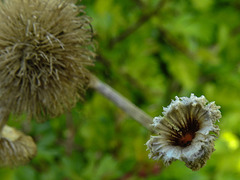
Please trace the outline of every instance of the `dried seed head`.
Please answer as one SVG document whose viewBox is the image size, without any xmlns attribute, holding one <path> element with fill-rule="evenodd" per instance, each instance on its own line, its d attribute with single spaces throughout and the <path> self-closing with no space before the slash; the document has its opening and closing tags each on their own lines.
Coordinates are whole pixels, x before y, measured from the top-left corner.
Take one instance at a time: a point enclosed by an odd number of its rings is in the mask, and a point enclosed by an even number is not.
<svg viewBox="0 0 240 180">
<path fill-rule="evenodd" d="M 36 155 L 37 149 L 36 145 L 31 137 L 29 136 L 24 135 L 22 132 L 18 131 L 17 130 L 6 125 L 5 125 L 1 133 L 0 140 L 0 166 L 16 166 L 23 165 L 29 162 Z"/>
<path fill-rule="evenodd" d="M 29 118 L 35 117 L 39 119 L 47 115 L 52 117 L 56 116 L 73 107 L 78 99 L 82 97 L 87 86 L 89 73 L 84 66 L 91 65 L 94 54 L 90 49 L 94 46 L 92 40 L 92 32 L 90 26 L 89 19 L 84 13 L 83 6 L 76 6 L 68 0 L 6 0 L 0 3 L 0 102 L 7 104 L 10 111 L 16 114 L 27 113 Z"/>
<path fill-rule="evenodd" d="M 205 165 L 206 161 L 210 158 L 211 153 L 215 150 L 214 147 L 214 141 L 219 134 L 219 127 L 215 125 L 215 122 L 221 118 L 221 113 L 219 110 L 220 107 L 215 105 L 215 102 L 206 103 L 208 102 L 204 96 L 198 97 L 194 96 L 192 93 L 190 98 L 186 97 L 178 98 L 177 96 L 175 101 L 172 101 L 170 105 L 166 108 L 164 108 L 163 116 L 155 117 L 153 125 L 154 129 L 159 134 L 156 136 L 151 136 L 150 140 L 146 144 L 149 151 L 150 149 L 149 157 L 155 160 L 162 159 L 165 165 L 169 165 L 172 161 L 176 160 L 180 160 L 185 162 L 186 166 L 194 170 L 198 170 Z"/>
</svg>

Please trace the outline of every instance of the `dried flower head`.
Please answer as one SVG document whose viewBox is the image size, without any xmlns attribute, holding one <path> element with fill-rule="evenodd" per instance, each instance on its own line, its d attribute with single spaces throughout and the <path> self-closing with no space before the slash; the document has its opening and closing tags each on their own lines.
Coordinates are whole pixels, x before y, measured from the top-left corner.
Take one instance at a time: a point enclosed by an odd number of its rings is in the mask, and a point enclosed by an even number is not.
<svg viewBox="0 0 240 180">
<path fill-rule="evenodd" d="M 73 107 L 78 99 L 82 97 L 88 83 L 88 72 L 85 66 L 91 65 L 94 54 L 91 49 L 94 46 L 92 40 L 92 33 L 89 21 L 83 10 L 83 6 L 76 6 L 68 0 L 6 0 L 0 3 L 0 102 L 7 104 L 10 111 L 16 114 L 27 113 L 28 117 L 34 117 L 39 118 L 48 115 L 52 117 L 56 116 Z"/>
<path fill-rule="evenodd" d="M 221 118 L 221 113 L 219 110 L 220 107 L 215 105 L 215 102 L 206 103 L 208 102 L 204 96 L 197 97 L 193 94 L 191 94 L 190 98 L 186 97 L 176 98 L 176 100 L 171 102 L 171 104 L 166 108 L 164 108 L 163 116 L 155 117 L 153 121 L 153 125 L 154 129 L 158 134 L 157 136 L 151 136 L 150 140 L 146 144 L 149 151 L 150 149 L 149 157 L 155 160 L 162 159 L 165 165 L 169 165 L 172 161 L 179 160 L 184 161 L 187 167 L 191 168 L 193 170 L 198 170 L 205 165 L 206 161 L 210 158 L 211 153 L 215 150 L 214 147 L 214 141 L 219 134 L 219 127 L 214 123 Z"/>
<path fill-rule="evenodd" d="M 25 164 L 31 160 L 36 155 L 37 149 L 36 145 L 33 140 L 30 136 L 27 136 L 21 132 L 13 128 L 6 125 L 5 125 L 1 133 L 0 138 L 0 166 L 16 166 Z"/>
</svg>

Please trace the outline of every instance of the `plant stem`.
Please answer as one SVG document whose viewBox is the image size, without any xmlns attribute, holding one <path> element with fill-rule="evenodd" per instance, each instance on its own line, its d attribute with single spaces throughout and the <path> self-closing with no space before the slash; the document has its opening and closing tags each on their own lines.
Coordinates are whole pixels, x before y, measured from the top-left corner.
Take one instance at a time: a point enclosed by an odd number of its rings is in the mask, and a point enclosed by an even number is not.
<svg viewBox="0 0 240 180">
<path fill-rule="evenodd" d="M 0 135 L 1 133 L 3 128 L 8 120 L 10 112 L 9 114 L 9 111 L 7 109 L 1 106 L 0 107 Z"/>
<path fill-rule="evenodd" d="M 111 39 L 109 43 L 108 44 L 109 47 L 112 48 L 119 42 L 125 39 L 135 32 L 137 30 L 147 22 L 155 15 L 163 8 L 167 1 L 168 0 L 160 0 L 156 6 L 156 8 L 152 11 L 144 14 L 138 19 L 136 23 L 128 27 L 126 30 L 122 32 L 117 36 Z M 144 5 L 143 3 L 142 5 Z"/>
<path fill-rule="evenodd" d="M 134 119 L 141 124 L 146 128 L 152 132 L 154 132 L 152 126 L 151 128 L 152 120 L 153 118 L 147 114 L 119 93 L 108 85 L 103 82 L 93 75 L 92 75 L 90 79 L 90 83 L 89 87 L 90 87 L 96 90 L 101 94 L 111 101 L 120 108 L 126 113 Z"/>
</svg>

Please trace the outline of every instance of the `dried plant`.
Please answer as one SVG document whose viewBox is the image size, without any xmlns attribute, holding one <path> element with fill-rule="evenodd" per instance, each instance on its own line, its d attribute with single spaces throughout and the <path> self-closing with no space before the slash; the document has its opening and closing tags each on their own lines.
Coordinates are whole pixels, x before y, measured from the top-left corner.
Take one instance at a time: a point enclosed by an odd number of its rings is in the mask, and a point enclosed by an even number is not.
<svg viewBox="0 0 240 180">
<path fill-rule="evenodd" d="M 75 104 L 79 98 L 82 98 L 89 80 L 88 73 L 86 66 L 91 65 L 94 54 L 91 49 L 93 46 L 91 29 L 89 19 L 83 11 L 84 7 L 75 5 L 68 0 L 7 0 L 0 3 L 0 102 L 6 104 L 10 112 L 17 114 L 26 113 L 29 118 L 35 117 L 38 120 L 47 115 L 53 117 L 61 114 L 66 110 L 71 109 Z"/>
<path fill-rule="evenodd" d="M 221 113 L 219 110 L 220 107 L 215 105 L 215 102 L 206 103 L 208 102 L 204 96 L 197 97 L 192 93 L 190 98 L 186 97 L 178 98 L 177 96 L 175 101 L 172 101 L 170 105 L 166 108 L 164 108 L 163 116 L 155 117 L 154 120 L 153 127 L 155 131 L 159 135 L 155 136 L 151 136 L 150 140 L 146 144 L 149 151 L 150 149 L 149 157 L 155 160 L 162 159 L 165 165 L 169 165 L 172 161 L 176 160 L 180 160 L 185 162 L 186 166 L 194 170 L 198 170 L 205 165 L 206 161 L 210 158 L 210 156 L 214 150 L 214 142 L 216 138 L 219 134 L 219 127 L 214 123 L 221 118 Z"/>
<path fill-rule="evenodd" d="M 5 125 L 1 133 L 0 142 L 0 166 L 9 166 L 13 167 L 14 166 L 23 165 L 27 163 L 36 155 L 37 149 L 36 145 L 33 140 L 30 136 L 27 136 L 21 132 L 14 129 L 6 125 Z"/>
<path fill-rule="evenodd" d="M 36 155 L 36 146 L 32 138 L 6 125 L 10 113 L 19 114 L 26 113 L 29 120 L 35 117 L 38 121 L 43 120 L 47 116 L 53 117 L 61 114 L 65 111 L 71 109 L 79 99 L 83 97 L 86 88 L 89 82 L 89 73 L 85 66 L 92 65 L 94 54 L 92 50 L 94 46 L 92 39 L 92 32 L 89 18 L 85 15 L 83 6 L 76 6 L 69 0 L 8 0 L 4 1 L 0 1 L 0 166 L 15 166 L 25 164 Z"/>
</svg>

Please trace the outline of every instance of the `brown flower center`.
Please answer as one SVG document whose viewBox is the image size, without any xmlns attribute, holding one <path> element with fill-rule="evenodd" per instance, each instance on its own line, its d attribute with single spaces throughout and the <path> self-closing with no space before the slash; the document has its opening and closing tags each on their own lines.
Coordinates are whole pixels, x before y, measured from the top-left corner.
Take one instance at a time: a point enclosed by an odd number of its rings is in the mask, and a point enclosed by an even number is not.
<svg viewBox="0 0 240 180">
<path fill-rule="evenodd" d="M 193 134 L 187 133 L 186 135 L 181 137 L 178 142 L 178 145 L 184 147 L 185 147 L 191 144 L 192 140 L 193 139 L 195 135 Z"/>
<path fill-rule="evenodd" d="M 169 139 L 171 140 L 173 145 L 175 146 L 186 147 L 190 145 L 195 136 L 195 133 L 199 130 L 200 126 L 198 121 L 195 119 L 190 118 L 190 119 L 187 120 L 185 125 L 179 127 L 179 131 L 175 131 L 177 130 L 171 132 L 172 134 L 171 138 Z"/>
</svg>

